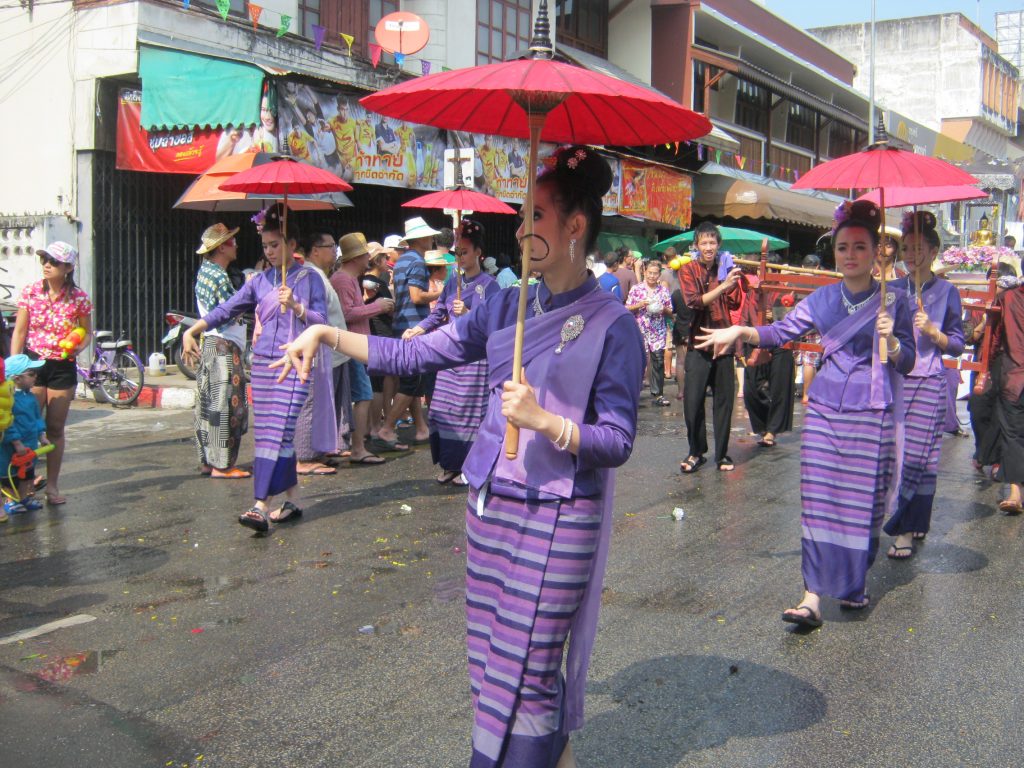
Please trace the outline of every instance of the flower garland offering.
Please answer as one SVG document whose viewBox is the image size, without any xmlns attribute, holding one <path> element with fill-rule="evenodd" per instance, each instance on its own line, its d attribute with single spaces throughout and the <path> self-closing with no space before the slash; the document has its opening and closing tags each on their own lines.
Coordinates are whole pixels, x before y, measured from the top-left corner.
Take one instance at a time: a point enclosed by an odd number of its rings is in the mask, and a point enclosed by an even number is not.
<svg viewBox="0 0 1024 768">
<path fill-rule="evenodd" d="M 1015 257 L 1014 250 L 1004 246 L 969 246 L 954 246 L 947 249 L 943 252 L 940 259 L 942 264 L 953 268 L 953 271 L 966 272 L 985 272 L 1003 256 Z"/>
</svg>

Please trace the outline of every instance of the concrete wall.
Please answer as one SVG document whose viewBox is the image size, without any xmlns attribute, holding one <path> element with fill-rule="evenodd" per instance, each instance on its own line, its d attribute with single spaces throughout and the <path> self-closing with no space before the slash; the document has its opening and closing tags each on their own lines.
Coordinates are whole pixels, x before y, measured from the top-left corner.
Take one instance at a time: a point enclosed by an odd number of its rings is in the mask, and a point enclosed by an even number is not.
<svg viewBox="0 0 1024 768">
<path fill-rule="evenodd" d="M 960 14 L 945 14 L 876 23 L 876 73 L 875 86 L 876 102 L 884 108 L 893 108 L 931 129 L 940 131 L 942 117 L 980 116 L 982 100 L 981 41 L 960 23 Z M 809 30 L 827 44 L 855 63 L 858 69 L 853 87 L 866 94 L 870 91 L 870 24 L 857 24 Z"/>
<path fill-rule="evenodd" d="M 651 8 L 649 2 L 632 2 L 609 25 L 608 61 L 630 73 L 645 83 L 651 83 Z M 679 41 L 679 52 L 681 58 L 683 41 Z M 609 2 L 610 6 L 618 5 L 618 2 Z"/>
</svg>

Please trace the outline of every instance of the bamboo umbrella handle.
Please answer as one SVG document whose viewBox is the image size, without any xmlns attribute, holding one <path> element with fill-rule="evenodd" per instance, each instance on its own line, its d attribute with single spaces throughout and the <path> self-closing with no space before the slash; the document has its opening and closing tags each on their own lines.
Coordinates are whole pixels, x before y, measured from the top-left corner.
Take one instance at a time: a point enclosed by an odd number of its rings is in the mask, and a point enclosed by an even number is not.
<svg viewBox="0 0 1024 768">
<path fill-rule="evenodd" d="M 288 208 L 287 203 L 288 198 L 286 189 L 283 197 L 284 201 L 283 203 L 284 207 L 282 219 L 282 237 L 283 241 L 282 245 L 281 278 L 281 286 L 286 287 L 287 260 L 290 255 L 288 246 L 287 221 Z M 284 314 L 286 310 L 283 303 L 280 308 L 281 314 Z"/>
<path fill-rule="evenodd" d="M 462 277 L 462 271 L 460 266 L 456 263 L 456 301 L 461 301 Z M 456 210 L 454 215 L 455 233 L 456 238 L 460 237 L 461 219 L 461 211 Z"/>
<path fill-rule="evenodd" d="M 528 175 L 528 184 L 524 209 L 524 232 L 520 291 L 514 341 L 512 381 L 522 382 L 522 352 L 528 296 L 530 264 L 533 236 L 534 188 L 540 137 L 545 118 L 544 114 L 528 113 L 530 136 Z M 517 458 L 519 441 L 519 428 L 509 422 L 506 429 L 505 448 L 506 458 L 511 460 Z"/>
<path fill-rule="evenodd" d="M 880 312 L 886 311 L 887 286 L 886 280 L 887 267 L 885 261 L 885 215 L 884 188 L 880 188 L 880 206 L 881 218 L 880 225 L 881 233 L 878 250 L 880 269 Z M 888 347 L 886 339 L 879 338 L 879 362 L 885 365 L 888 361 Z"/>
</svg>

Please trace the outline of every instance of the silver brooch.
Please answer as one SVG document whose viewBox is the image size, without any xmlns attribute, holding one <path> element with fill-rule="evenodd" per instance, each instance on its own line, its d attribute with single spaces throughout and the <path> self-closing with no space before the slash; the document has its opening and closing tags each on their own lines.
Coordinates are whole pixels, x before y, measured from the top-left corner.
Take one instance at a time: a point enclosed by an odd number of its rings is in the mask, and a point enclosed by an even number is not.
<svg viewBox="0 0 1024 768">
<path fill-rule="evenodd" d="M 485 289 L 482 284 L 478 284 L 475 288 L 477 294 L 482 300 L 485 295 Z"/>
<path fill-rule="evenodd" d="M 896 294 L 893 292 L 887 292 L 885 298 L 885 303 L 887 307 L 895 303 L 896 299 Z"/>
<path fill-rule="evenodd" d="M 572 316 L 565 321 L 560 332 L 560 342 L 555 351 L 556 354 L 560 354 L 566 345 L 580 336 L 585 326 L 585 322 L 583 316 L 578 314 Z"/>
</svg>

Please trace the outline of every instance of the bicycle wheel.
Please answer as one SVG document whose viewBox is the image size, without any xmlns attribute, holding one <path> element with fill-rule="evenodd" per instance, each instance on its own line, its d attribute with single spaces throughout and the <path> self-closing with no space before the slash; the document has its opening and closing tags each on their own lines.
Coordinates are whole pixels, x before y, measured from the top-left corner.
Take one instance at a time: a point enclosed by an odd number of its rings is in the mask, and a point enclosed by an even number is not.
<svg viewBox="0 0 1024 768">
<path fill-rule="evenodd" d="M 115 406 L 127 406 L 132 404 L 139 398 L 144 382 L 144 368 L 140 358 L 132 352 L 122 350 L 116 353 L 110 367 L 96 372 L 98 386 L 106 400 Z"/>
</svg>

